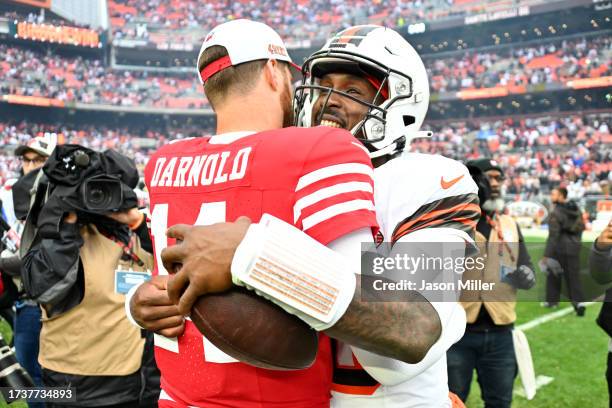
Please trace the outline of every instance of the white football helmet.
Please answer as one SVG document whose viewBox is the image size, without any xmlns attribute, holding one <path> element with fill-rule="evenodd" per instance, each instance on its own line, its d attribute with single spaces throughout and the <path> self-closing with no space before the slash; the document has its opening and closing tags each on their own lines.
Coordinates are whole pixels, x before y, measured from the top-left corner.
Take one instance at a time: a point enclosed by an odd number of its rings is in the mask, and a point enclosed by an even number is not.
<svg viewBox="0 0 612 408">
<path fill-rule="evenodd" d="M 321 122 L 312 118 L 313 108 L 319 97 L 328 97 L 334 92 L 369 107 L 368 111 L 364 117 L 351 131 L 353 135 L 364 143 L 370 152 L 370 158 L 391 155 L 404 149 L 413 138 L 431 136 L 431 132 L 419 131 L 427 111 L 429 100 L 429 86 L 425 66 L 414 48 L 397 32 L 385 27 L 373 25 L 365 25 L 347 28 L 330 39 L 321 49 L 310 56 L 305 62 L 302 69 L 303 77 L 302 84 L 296 88 L 294 103 L 296 126 L 309 127 Z M 347 72 L 376 78 L 380 83 L 378 94 L 388 97 L 378 105 L 360 100 L 349 94 L 319 85 L 319 79 L 324 75 L 331 72 Z M 321 112 L 325 110 L 326 102 Z"/>
</svg>

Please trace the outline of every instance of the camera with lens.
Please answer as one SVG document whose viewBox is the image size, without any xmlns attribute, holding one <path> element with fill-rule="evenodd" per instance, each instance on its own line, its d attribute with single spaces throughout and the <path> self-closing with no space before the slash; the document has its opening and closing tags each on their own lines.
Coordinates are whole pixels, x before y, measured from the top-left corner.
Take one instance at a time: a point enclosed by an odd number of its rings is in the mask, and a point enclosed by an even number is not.
<svg viewBox="0 0 612 408">
<path fill-rule="evenodd" d="M 118 210 L 122 204 L 123 198 L 121 179 L 116 175 L 101 174 L 91 176 L 82 180 L 78 189 L 83 211 L 89 211 L 93 213 L 103 213 Z M 65 172 L 65 176 L 76 174 L 88 168 L 92 163 L 91 154 L 82 149 L 77 149 L 61 158 L 59 167 L 47 168 L 48 171 L 58 173 Z M 100 155 L 94 152 L 93 155 Z M 61 175 L 57 174 L 56 177 Z"/>
<path fill-rule="evenodd" d="M 44 175 L 38 184 L 31 213 L 35 213 L 32 220 L 28 214 L 28 220 L 36 223 L 40 235 L 44 238 L 58 238 L 62 221 L 67 212 L 76 212 L 80 223 L 96 223 L 101 220 L 100 215 L 126 210 L 136 207 L 138 202 L 134 188 L 138 185 L 139 177 L 133 160 L 111 149 L 100 153 L 79 145 L 58 145 L 42 169 Z"/>
<path fill-rule="evenodd" d="M 85 208 L 92 212 L 107 212 L 117 210 L 123 201 L 122 187 L 119 179 L 109 176 L 94 176 L 84 181 L 81 186 L 81 198 Z"/>
<path fill-rule="evenodd" d="M 20 388 L 34 387 L 34 384 L 30 376 L 27 372 L 18 362 L 15 354 L 10 347 L 4 340 L 0 334 L 0 387 L 13 389 Z"/>
</svg>

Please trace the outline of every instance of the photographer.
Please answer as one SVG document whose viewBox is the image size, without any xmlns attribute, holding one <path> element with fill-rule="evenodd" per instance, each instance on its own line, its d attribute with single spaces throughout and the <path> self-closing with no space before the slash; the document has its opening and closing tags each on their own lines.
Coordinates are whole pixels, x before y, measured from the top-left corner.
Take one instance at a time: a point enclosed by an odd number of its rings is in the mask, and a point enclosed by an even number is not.
<svg viewBox="0 0 612 408">
<path fill-rule="evenodd" d="M 150 354 L 145 352 L 145 342 L 140 331 L 127 320 L 124 309 L 126 284 L 135 277 L 145 279 L 153 264 L 152 247 L 144 216 L 136 207 L 136 196 L 132 189 L 138 181 L 138 174 L 131 160 L 111 150 L 100 154 L 76 145 L 65 145 L 57 148 L 43 169 L 45 176 L 38 185 L 33 207 L 28 217 L 24 239 L 33 241 L 23 261 L 22 276 L 26 292 L 41 304 L 43 313 L 39 360 L 43 370 L 43 384 L 48 387 L 75 387 L 76 401 L 71 404 L 48 404 L 52 407 L 70 406 L 91 407 L 95 406 L 124 407 L 155 406 L 158 397 L 159 384 L 151 373 L 144 374 L 143 370 L 156 368 L 150 366 Z M 25 238 L 35 224 L 35 237 Z"/>
<path fill-rule="evenodd" d="M 13 154 L 21 160 L 20 178 L 8 189 L 4 189 L 1 203 L 2 215 L 6 218 L 0 224 L 0 231 L 3 230 L 0 259 L 0 272 L 4 290 L 0 296 L 0 305 L 3 311 L 12 313 L 13 305 L 15 310 L 14 322 L 9 320 L 13 330 L 13 340 L 16 356 L 21 366 L 27 370 L 35 385 L 42 386 L 41 369 L 38 363 L 39 339 L 41 327 L 41 314 L 39 306 L 18 290 L 21 265 L 21 260 L 18 253 L 25 216 L 28 211 L 30 203 L 30 191 L 37 174 L 55 148 L 57 140 L 55 134 L 47 133 L 30 139 L 26 144 L 18 146 Z M 44 404 L 32 402 L 30 408 L 44 407 Z"/>
</svg>

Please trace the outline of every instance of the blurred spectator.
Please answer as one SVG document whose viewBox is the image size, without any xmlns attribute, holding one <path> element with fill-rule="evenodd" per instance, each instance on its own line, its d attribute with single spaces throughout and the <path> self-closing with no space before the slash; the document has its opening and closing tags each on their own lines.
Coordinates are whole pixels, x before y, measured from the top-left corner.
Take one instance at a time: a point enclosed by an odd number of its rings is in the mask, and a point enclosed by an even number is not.
<svg viewBox="0 0 612 408">
<path fill-rule="evenodd" d="M 605 229 L 601 233 L 594 243 L 590 253 L 589 262 L 589 267 L 591 275 L 596 282 L 607 287 L 603 304 L 597 320 L 598 325 L 610 336 L 608 349 L 607 368 L 606 375 L 610 405 L 612 406 L 612 218 Z"/>
<path fill-rule="evenodd" d="M 3 13 L 2 16 L 12 21 L 22 22 L 23 21 L 34 24 L 47 24 L 57 26 L 67 26 L 92 29 L 88 25 L 71 22 L 61 18 L 57 17 L 57 15 L 48 12 L 44 13 L 24 12 L 12 10 Z"/>
<path fill-rule="evenodd" d="M 467 323 L 464 337 L 447 351 L 449 389 L 465 402 L 469 394 L 474 370 L 476 370 L 482 397 L 486 407 L 510 408 L 514 381 L 518 371 L 513 338 L 514 323 L 516 320 L 516 295 L 518 289 L 531 289 L 535 284 L 534 268 L 518 224 L 513 218 L 503 213 L 503 202 L 500 187 L 504 174 L 497 162 L 488 158 L 469 161 L 466 164 L 479 188 L 479 197 L 482 214 L 477 224 L 475 241 L 486 261 L 484 268 L 475 268 L 466 270 L 463 277 L 464 281 L 480 279 L 494 284 L 493 290 L 476 290 L 462 291 L 461 303 L 466 312 Z"/>
<path fill-rule="evenodd" d="M 584 227 L 582 213 L 574 201 L 568 199 L 568 190 L 562 187 L 556 187 L 551 194 L 552 208 L 548 223 L 549 227 L 549 233 L 545 248 L 543 262 L 548 265 L 552 265 L 555 260 L 555 266 L 551 266 L 551 269 L 558 268 L 559 272 L 547 274 L 546 295 L 545 307 L 554 307 L 558 305 L 560 299 L 562 280 L 567 284 L 568 296 L 578 316 L 584 316 L 585 311 L 584 296 L 580 279 L 580 258 L 581 238 Z"/>
<path fill-rule="evenodd" d="M 14 304 L 15 312 L 13 329 L 15 353 L 20 364 L 30 375 L 36 386 L 42 387 L 42 379 L 41 368 L 38 362 L 39 341 L 41 326 L 41 312 L 37 303 L 30 299 L 25 295 L 21 295 Z M 21 231 L 22 218 L 27 212 L 30 202 L 29 191 L 32 187 L 35 175 L 44 164 L 56 146 L 56 138 L 51 135 L 46 135 L 29 139 L 27 143 L 19 146 L 15 149 L 15 156 L 19 158 L 22 164 L 21 169 L 21 178 L 16 182 L 11 191 L 17 190 L 20 185 L 20 190 L 26 193 L 21 195 L 12 194 L 12 207 L 20 211 L 14 210 L 13 218 L 20 219 L 12 225 L 15 231 Z M 0 267 L 4 281 L 5 276 L 11 279 L 19 278 L 22 263 L 18 253 L 14 253 L 0 259 Z M 30 407 L 35 408 L 42 408 L 45 404 L 38 402 L 31 402 Z M 5 287 L 13 283 L 6 282 Z"/>
</svg>

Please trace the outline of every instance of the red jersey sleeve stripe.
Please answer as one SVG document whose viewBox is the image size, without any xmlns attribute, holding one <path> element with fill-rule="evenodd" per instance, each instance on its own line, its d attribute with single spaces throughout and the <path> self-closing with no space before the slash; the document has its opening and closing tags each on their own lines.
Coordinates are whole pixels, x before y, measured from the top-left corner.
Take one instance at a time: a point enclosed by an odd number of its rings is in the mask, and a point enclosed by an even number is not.
<svg viewBox="0 0 612 408">
<path fill-rule="evenodd" d="M 373 176 L 373 171 L 371 167 L 365 164 L 359 163 L 343 163 L 329 166 L 317 169 L 302 176 L 299 179 L 295 190 L 296 192 L 309 185 L 324 179 L 344 174 L 364 174 L 372 178 Z"/>
<path fill-rule="evenodd" d="M 351 181 L 337 184 L 319 189 L 314 192 L 299 199 L 294 205 L 294 223 L 297 223 L 304 209 L 308 207 L 316 204 L 331 197 L 346 193 L 355 192 L 365 192 L 373 194 L 373 188 L 370 183 L 366 182 Z"/>
<path fill-rule="evenodd" d="M 333 205 L 316 212 L 302 220 L 302 229 L 305 231 L 323 222 L 331 219 L 341 214 L 344 214 L 359 210 L 368 210 L 374 212 L 375 209 L 372 201 L 365 199 L 358 199 L 356 200 L 348 201 Z"/>
<path fill-rule="evenodd" d="M 376 216 L 374 212 L 370 210 L 358 210 L 348 213 L 340 214 L 329 221 L 320 223 L 311 228 L 307 231 L 308 235 L 325 245 L 347 234 L 357 230 L 370 227 L 372 233 L 372 243 L 374 240 L 374 236 L 378 230 L 378 226 L 376 222 Z"/>
</svg>

